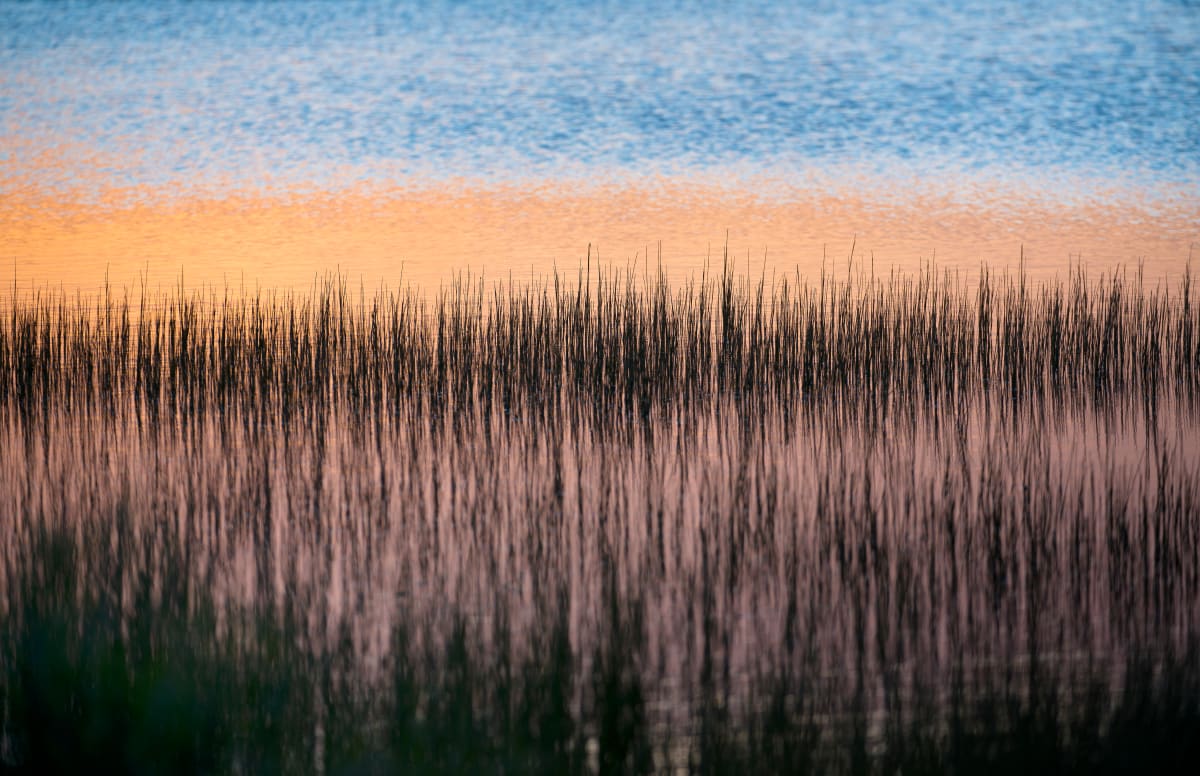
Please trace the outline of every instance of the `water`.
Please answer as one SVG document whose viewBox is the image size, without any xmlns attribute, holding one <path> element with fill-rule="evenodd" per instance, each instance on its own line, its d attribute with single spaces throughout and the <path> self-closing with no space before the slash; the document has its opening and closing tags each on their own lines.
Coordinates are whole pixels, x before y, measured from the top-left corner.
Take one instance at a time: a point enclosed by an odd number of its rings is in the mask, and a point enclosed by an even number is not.
<svg viewBox="0 0 1200 776">
<path fill-rule="evenodd" d="M 1134 762 L 1152 772 L 1191 772 L 1200 710 L 1200 338 L 1200 320 L 1186 285 L 1163 294 L 1134 282 L 1074 278 L 1046 294 L 1004 278 L 976 291 L 928 276 L 764 290 L 733 274 L 698 288 L 640 287 L 636 278 L 503 289 L 485 306 L 483 285 L 460 285 L 430 308 L 418 294 L 366 295 L 335 281 L 312 297 L 194 298 L 187 292 L 153 305 L 141 320 L 122 298 L 22 297 L 16 314 L 0 316 L 0 515 L 0 618 L 0 763 L 76 771 L 80 762 L 209 763 L 214 770 L 497 770 L 746 772 L 927 770 L 1089 772 Z"/>
<path fill-rule="evenodd" d="M 60 153 L 82 165 L 94 154 L 120 183 L 334 184 L 399 176 L 516 181 L 541 178 L 683 174 L 726 169 L 792 178 L 833 166 L 881 176 L 912 174 L 948 180 L 964 176 L 1006 181 L 1115 180 L 1146 188 L 1175 185 L 1195 197 L 1200 169 L 1200 134 L 1192 110 L 1200 93 L 1200 11 L 1188 3 L 874 3 L 742 3 L 713 8 L 688 2 L 610 3 L 137 3 L 4 4 L 0 26 L 0 86 L 9 165 L 28 166 L 39 153 Z"/>
<path fill-rule="evenodd" d="M 476 3 L 33 3 L 0 3 L 0 223 L 7 238 L 0 257 L 21 284 L 78 287 L 196 284 L 307 288 L 314 276 L 336 267 L 367 283 L 438 285 L 465 268 L 529 277 L 586 261 L 589 243 L 618 266 L 657 257 L 680 278 L 696 273 L 727 240 L 736 256 L 768 257 L 769 269 L 817 275 L 827 253 L 913 271 L 936 256 L 947 269 L 1024 264 L 1042 277 L 1059 276 L 1081 255 L 1099 271 L 1143 262 L 1151 277 L 1177 279 L 1200 238 L 1200 133 L 1191 113 L 1200 96 L 1200 15 L 1193 4 L 902 3 L 733 4 L 712 8 L 689 3 L 606 4 Z"/>
<path fill-rule="evenodd" d="M 1196 311 L 1181 280 L 1200 233 L 1200 9 L 1191 3 L 701 4 L 65 3 L 0 3 L 0 270 L 14 279 L 0 285 L 0 544 L 0 764 L 134 766 L 165 755 L 253 772 L 416 763 L 442 770 L 506 762 L 512 771 L 637 771 L 641 766 L 795 770 L 805 755 L 822 767 L 975 772 L 1004 763 L 1089 772 L 1110 760 L 1158 766 L 1196 741 L 1200 601 Z M 597 266 L 642 283 L 660 259 L 669 287 L 598 297 Z M 1014 269 L 1019 260 L 1031 281 L 979 297 L 980 263 Z M 730 258 L 730 295 L 686 283 L 719 276 Z M 436 306 L 438 285 L 468 268 L 472 277 Z M 563 284 L 525 290 L 559 268 Z"/>
</svg>

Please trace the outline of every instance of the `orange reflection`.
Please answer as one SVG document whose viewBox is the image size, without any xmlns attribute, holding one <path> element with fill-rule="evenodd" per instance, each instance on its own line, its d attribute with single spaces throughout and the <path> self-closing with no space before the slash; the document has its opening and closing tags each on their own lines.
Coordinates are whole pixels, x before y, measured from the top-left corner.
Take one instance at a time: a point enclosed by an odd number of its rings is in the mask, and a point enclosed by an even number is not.
<svg viewBox="0 0 1200 776">
<path fill-rule="evenodd" d="M 900 205 L 853 194 L 792 192 L 763 197 L 746 190 L 676 180 L 644 185 L 572 188 L 565 185 L 506 187 L 462 183 L 440 188 L 363 187 L 346 191 L 291 194 L 178 195 L 168 192 L 114 189 L 56 196 L 32 186 L 5 186 L 0 203 L 0 263 L 23 287 L 29 284 L 93 290 L 103 285 L 106 271 L 114 287 L 135 286 L 144 275 L 152 287 L 173 287 L 182 278 L 187 286 L 307 289 L 315 276 L 337 269 L 356 283 L 436 287 L 461 270 L 494 278 L 523 280 L 558 269 L 574 272 L 591 250 L 605 265 L 645 267 L 648 252 L 652 267 L 660 253 L 667 275 L 678 279 L 709 265 L 719 268 L 725 240 L 739 269 L 817 276 L 823 263 L 844 273 L 853 244 L 857 266 L 866 267 L 873 255 L 876 274 L 915 270 L 935 258 L 937 267 L 975 273 L 983 261 L 997 268 L 1014 268 L 1023 249 L 1026 268 L 1034 277 L 1062 276 L 1079 255 L 1094 274 L 1142 260 L 1147 281 L 1175 277 L 1183 271 L 1193 245 L 1200 242 L 1200 206 L 1178 206 L 1165 211 L 1126 205 L 1060 206 L 1000 199 L 963 204 L 948 197 L 916 197 Z"/>
</svg>

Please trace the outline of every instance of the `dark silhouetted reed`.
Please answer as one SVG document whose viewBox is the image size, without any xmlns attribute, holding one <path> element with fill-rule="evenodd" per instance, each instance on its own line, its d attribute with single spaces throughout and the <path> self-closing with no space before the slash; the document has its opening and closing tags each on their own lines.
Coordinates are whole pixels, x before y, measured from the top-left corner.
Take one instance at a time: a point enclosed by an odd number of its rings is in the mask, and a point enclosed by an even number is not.
<svg viewBox="0 0 1200 776">
<path fill-rule="evenodd" d="M 309 295 L 190 292 L 73 298 L 45 291 L 10 296 L 0 326 L 0 765 L 27 772 L 74 770 L 266 772 L 1030 772 L 1181 771 L 1196 761 L 1200 726 L 1200 425 L 1197 414 L 1200 312 L 1190 301 L 1190 275 L 1168 289 L 1125 273 L 1037 285 L 1021 275 L 745 279 L 727 270 L 681 283 L 592 269 L 519 287 L 463 278 L 433 295 L 354 288 L 338 276 L 317 282 Z"/>
</svg>

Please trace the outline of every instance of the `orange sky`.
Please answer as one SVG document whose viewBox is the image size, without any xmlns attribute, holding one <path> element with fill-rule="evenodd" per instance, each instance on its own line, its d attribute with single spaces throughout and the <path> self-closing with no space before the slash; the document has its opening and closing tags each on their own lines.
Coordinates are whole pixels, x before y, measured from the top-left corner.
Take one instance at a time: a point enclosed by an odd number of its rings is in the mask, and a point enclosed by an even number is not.
<svg viewBox="0 0 1200 776">
<path fill-rule="evenodd" d="M 948 197 L 928 196 L 897 204 L 846 193 L 791 193 L 761 197 L 747 190 L 686 181 L 606 187 L 455 185 L 420 189 L 366 187 L 333 193 L 186 195 L 116 189 L 54 195 L 26 186 L 0 196 L 0 268 L 21 285 L 51 285 L 90 291 L 102 286 L 106 270 L 114 287 L 135 286 L 144 272 L 153 286 L 174 287 L 182 271 L 186 285 L 308 288 L 314 276 L 338 268 L 356 283 L 435 287 L 460 270 L 484 271 L 488 277 L 524 279 L 559 268 L 573 272 L 591 245 L 607 265 L 657 257 L 660 240 L 664 266 L 672 278 L 700 270 L 709 252 L 718 266 L 726 237 L 740 268 L 762 269 L 765 251 L 767 271 L 818 275 L 823 253 L 843 272 L 853 243 L 864 264 L 874 254 L 876 272 L 917 269 L 936 254 L 938 267 L 975 272 L 982 261 L 997 267 L 1014 267 L 1024 245 L 1027 269 L 1036 276 L 1065 275 L 1069 261 L 1080 255 L 1094 274 L 1143 259 L 1147 279 L 1177 276 L 1200 241 L 1200 205 L 1157 212 L 1131 205 L 1055 205 L 1007 198 L 963 204 Z"/>
</svg>

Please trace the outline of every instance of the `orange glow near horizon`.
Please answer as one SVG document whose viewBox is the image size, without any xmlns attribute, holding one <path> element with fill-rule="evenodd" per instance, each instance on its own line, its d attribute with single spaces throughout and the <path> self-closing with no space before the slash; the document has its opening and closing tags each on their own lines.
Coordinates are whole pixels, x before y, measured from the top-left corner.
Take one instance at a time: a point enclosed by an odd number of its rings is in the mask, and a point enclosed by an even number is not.
<svg viewBox="0 0 1200 776">
<path fill-rule="evenodd" d="M 1153 211 L 1126 205 L 1050 205 L 1006 199 L 966 205 L 947 197 L 916 197 L 901 205 L 848 194 L 794 194 L 784 197 L 758 196 L 749 191 L 680 181 L 654 185 L 587 188 L 470 186 L 417 189 L 367 187 L 327 193 L 169 196 L 115 189 L 88 196 L 56 195 L 21 186 L 0 198 L 0 267 L 23 287 L 54 287 L 92 292 L 108 280 L 116 288 L 136 286 L 144 276 L 151 288 L 191 287 L 307 289 L 315 277 L 337 270 L 356 284 L 435 288 L 465 271 L 491 279 L 523 281 L 558 270 L 573 274 L 589 252 L 607 267 L 654 266 L 660 252 L 667 276 L 677 279 L 700 273 L 706 262 L 718 271 L 726 238 L 738 271 L 819 275 L 822 265 L 844 273 L 853 244 L 857 267 L 866 267 L 873 258 L 875 274 L 918 270 L 933 261 L 939 269 L 961 269 L 972 277 L 983 263 L 999 270 L 1015 268 L 1023 250 L 1026 270 L 1035 278 L 1063 277 L 1078 257 L 1095 274 L 1120 266 L 1135 270 L 1141 260 L 1147 281 L 1180 276 L 1200 235 L 1200 206 Z"/>
</svg>

